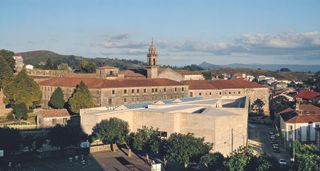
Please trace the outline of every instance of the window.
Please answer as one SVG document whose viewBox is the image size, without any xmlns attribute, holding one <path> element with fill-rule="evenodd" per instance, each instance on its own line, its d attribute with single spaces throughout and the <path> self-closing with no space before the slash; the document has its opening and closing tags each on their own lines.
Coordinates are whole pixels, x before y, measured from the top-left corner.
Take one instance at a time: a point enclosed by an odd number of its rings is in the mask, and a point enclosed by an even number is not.
<svg viewBox="0 0 320 171">
<path fill-rule="evenodd" d="M 112 90 L 112 94 L 115 94 L 115 90 Z"/>
<path fill-rule="evenodd" d="M 182 91 L 184 91 L 184 87 L 182 87 Z"/>
<path fill-rule="evenodd" d="M 164 88 L 163 91 L 166 92 L 166 88 Z"/>
<path fill-rule="evenodd" d="M 108 100 L 108 104 L 111 105 L 112 103 L 112 99 L 110 97 Z"/>
<path fill-rule="evenodd" d="M 231 94 L 231 92 L 228 93 Z"/>
<path fill-rule="evenodd" d="M 145 92 L 143 93 L 146 93 L 146 89 L 142 90 Z"/>
<path fill-rule="evenodd" d="M 242 92 L 238 91 L 238 95 L 239 94 Z"/>
<path fill-rule="evenodd" d="M 159 89 L 155 88 L 155 92 L 158 92 L 158 90 Z"/>
<path fill-rule="evenodd" d="M 124 89 L 124 94 L 127 94 L 127 89 Z"/>
<path fill-rule="evenodd" d="M 127 102 L 127 98 L 124 98 L 124 102 L 126 103 Z"/>
<path fill-rule="evenodd" d="M 177 90 L 177 88 L 175 88 L 175 93 Z"/>
<path fill-rule="evenodd" d="M 66 124 L 67 122 L 67 118 L 63 118 L 63 124 Z"/>
<path fill-rule="evenodd" d="M 134 89 L 132 89 L 131 92 L 134 93 Z"/>
<path fill-rule="evenodd" d="M 152 92 L 153 94 L 154 90 L 152 87 Z"/>
<path fill-rule="evenodd" d="M 203 93 L 199 93 L 199 96 L 203 95 L 201 94 Z"/>
<path fill-rule="evenodd" d="M 56 125 L 57 123 L 57 119 L 52 119 L 52 125 Z"/>
<path fill-rule="evenodd" d="M 219 92 L 219 96 L 220 95 L 223 93 Z"/>
<path fill-rule="evenodd" d="M 158 134 L 159 137 L 163 137 L 166 138 L 167 136 L 167 132 L 165 131 L 159 131 Z"/>
<path fill-rule="evenodd" d="M 190 97 L 193 97 L 193 92 L 190 92 Z"/>
<path fill-rule="evenodd" d="M 136 92 L 139 93 L 139 89 L 137 89 Z"/>
<path fill-rule="evenodd" d="M 212 94 L 210 91 L 209 95 L 211 96 Z"/>
</svg>

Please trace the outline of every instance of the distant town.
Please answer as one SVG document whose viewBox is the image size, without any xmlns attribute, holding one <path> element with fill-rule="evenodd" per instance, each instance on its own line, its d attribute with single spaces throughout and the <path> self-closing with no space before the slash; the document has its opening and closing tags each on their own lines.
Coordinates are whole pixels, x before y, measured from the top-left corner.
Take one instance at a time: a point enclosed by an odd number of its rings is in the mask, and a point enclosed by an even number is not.
<svg viewBox="0 0 320 171">
<path fill-rule="evenodd" d="M 0 58 L 0 138 L 0 170 L 111 170 L 115 168 L 119 170 L 181 170 L 185 169 L 204 170 L 319 170 L 320 126 L 320 72 L 295 72 L 287 68 L 279 68 L 276 72 L 258 69 L 233 68 L 205 69 L 195 65 L 178 68 L 160 65 L 156 44 L 152 41 L 146 51 L 146 62 L 130 61 L 121 64 L 99 59 L 72 57 L 41 57 L 42 61 L 35 63 L 32 56 L 1 49 Z"/>
</svg>

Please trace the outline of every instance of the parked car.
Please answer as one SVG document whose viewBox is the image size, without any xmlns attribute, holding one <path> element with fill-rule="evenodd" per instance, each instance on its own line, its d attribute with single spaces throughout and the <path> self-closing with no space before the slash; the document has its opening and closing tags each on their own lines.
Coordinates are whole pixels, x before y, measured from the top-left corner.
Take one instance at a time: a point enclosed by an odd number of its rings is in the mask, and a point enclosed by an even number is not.
<svg viewBox="0 0 320 171">
<path fill-rule="evenodd" d="M 280 153 L 280 151 L 279 147 L 275 147 L 277 148 L 273 148 L 273 152 L 278 153 Z"/>
<path fill-rule="evenodd" d="M 287 165 L 287 161 L 284 159 L 279 159 L 279 164 L 285 166 L 283 165 Z"/>
<path fill-rule="evenodd" d="M 274 132 L 273 131 L 269 131 L 269 135 L 274 135 Z"/>
</svg>

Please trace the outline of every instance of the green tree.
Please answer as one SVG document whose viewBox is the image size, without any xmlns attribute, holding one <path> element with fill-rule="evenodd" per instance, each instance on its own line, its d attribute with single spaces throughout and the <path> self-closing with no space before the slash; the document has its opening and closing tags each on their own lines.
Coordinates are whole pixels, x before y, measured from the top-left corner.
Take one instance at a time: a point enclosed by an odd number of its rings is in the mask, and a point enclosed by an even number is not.
<svg viewBox="0 0 320 171">
<path fill-rule="evenodd" d="M 235 150 L 227 160 L 225 164 L 226 168 L 230 171 L 245 171 L 247 166 L 248 166 L 250 161 L 254 156 L 251 149 L 245 148 L 240 148 L 236 150 Z"/>
<path fill-rule="evenodd" d="M 127 122 L 117 118 L 111 118 L 108 120 L 103 120 L 99 123 L 93 128 L 93 133 L 92 135 L 93 139 L 97 139 L 101 140 L 105 143 L 110 143 L 111 145 L 111 149 L 114 150 L 113 145 L 113 144 L 118 143 L 124 143 L 127 136 L 129 132 L 129 127 Z"/>
<path fill-rule="evenodd" d="M 5 94 L 7 99 L 13 104 L 25 103 L 29 109 L 33 104 L 34 104 L 40 101 L 42 96 L 41 92 L 40 87 L 32 78 L 28 76 L 25 69 L 23 69 L 23 70 L 19 72 L 17 76 L 15 76 L 13 80 L 6 86 L 4 90 L 4 94 Z"/>
<path fill-rule="evenodd" d="M 168 140 L 168 147 L 167 156 L 169 161 L 177 163 L 182 165 L 186 168 L 190 162 L 199 162 L 201 157 L 209 152 L 212 147 L 212 144 L 204 142 L 204 138 L 195 138 L 193 134 L 189 133 L 185 135 L 184 134 L 180 134 L 174 133 L 175 134 L 171 134 Z"/>
<path fill-rule="evenodd" d="M 291 169 L 291 170 L 296 171 L 307 171 L 320 170 L 320 152 L 317 148 L 316 146 L 312 145 L 302 144 L 297 141 L 294 141 L 293 143 L 293 147 L 295 151 L 294 158 L 295 156 L 295 161 Z"/>
<path fill-rule="evenodd" d="M 4 58 L 0 57 L 0 89 L 2 89 L 6 86 L 7 86 L 10 81 L 12 81 L 13 77 L 13 71 L 10 67 L 7 62 Z"/>
<path fill-rule="evenodd" d="M 148 153 L 156 154 L 160 154 L 162 147 L 162 142 L 160 136 L 159 138 L 159 133 L 158 129 L 153 129 L 153 127 L 149 128 L 148 128 L 144 126 L 142 129 L 138 129 L 136 133 L 132 133 L 130 137 L 130 141 L 129 143 L 132 148 L 139 151 L 147 153 L 146 154 L 146 158 L 148 158 Z"/>
<path fill-rule="evenodd" d="M 10 67 L 12 71 L 13 72 L 15 68 L 15 62 L 14 58 L 13 60 L 14 52 L 3 49 L 1 50 L 0 51 L 0 58 L 1 58 L 5 59 L 8 64 Z"/>
<path fill-rule="evenodd" d="M 223 167 L 224 157 L 221 153 L 217 152 L 215 153 L 211 153 L 205 154 L 205 155 L 201 157 L 200 162 L 200 163 L 204 165 L 211 170 L 223 170 Z"/>
<path fill-rule="evenodd" d="M 49 106 L 54 107 L 52 108 L 60 109 L 64 107 L 65 102 L 63 92 L 61 88 L 59 87 L 57 87 L 53 93 L 51 97 L 49 102 Z"/>
<path fill-rule="evenodd" d="M 94 107 L 94 103 L 92 99 L 90 91 L 89 91 L 87 86 L 81 81 L 80 83 L 75 90 L 69 100 L 70 110 L 74 113 L 79 113 L 80 111 L 80 109 Z"/>
<path fill-rule="evenodd" d="M 84 58 L 80 60 L 80 71 L 86 73 L 92 73 L 96 72 L 96 64 L 93 62 L 87 59 L 84 59 Z"/>
<path fill-rule="evenodd" d="M 5 154 L 11 154 L 17 150 L 19 146 L 20 140 L 21 138 L 18 130 L 14 129 L 6 128 L 0 128 L 0 137 L 2 137 L 0 141 L 0 149 L 3 149 Z"/>
<path fill-rule="evenodd" d="M 50 142 L 53 146 L 57 146 L 62 148 L 60 149 L 64 149 L 69 146 L 78 146 L 82 140 L 86 138 L 86 135 L 82 132 L 80 127 L 68 124 L 68 125 L 65 126 L 57 125 L 53 128 L 49 130 L 48 137 L 51 141 Z"/>
<path fill-rule="evenodd" d="M 28 113 L 28 109 L 25 103 L 18 103 L 20 104 L 15 104 L 13 108 L 13 113 L 15 117 L 15 118 L 20 120 L 22 119 L 26 120 L 28 118 L 27 111 Z"/>
</svg>

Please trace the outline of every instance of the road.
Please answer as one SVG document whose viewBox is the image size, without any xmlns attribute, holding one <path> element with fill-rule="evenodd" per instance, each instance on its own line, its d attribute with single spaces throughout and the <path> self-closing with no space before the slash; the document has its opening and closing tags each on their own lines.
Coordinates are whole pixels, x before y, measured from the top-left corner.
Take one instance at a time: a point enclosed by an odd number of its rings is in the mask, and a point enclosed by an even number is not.
<svg viewBox="0 0 320 171">
<path fill-rule="evenodd" d="M 273 152 L 272 145 L 270 141 L 269 131 L 271 130 L 276 131 L 272 127 L 267 125 L 253 124 L 249 124 L 249 146 L 253 147 L 253 149 L 254 149 L 260 153 L 266 153 L 266 155 L 274 157 L 278 159 L 284 159 L 288 161 L 289 162 L 290 160 L 290 156 L 288 152 L 284 149 L 284 146 L 281 140 L 279 140 L 279 145 L 280 153 L 277 153 Z"/>
</svg>

